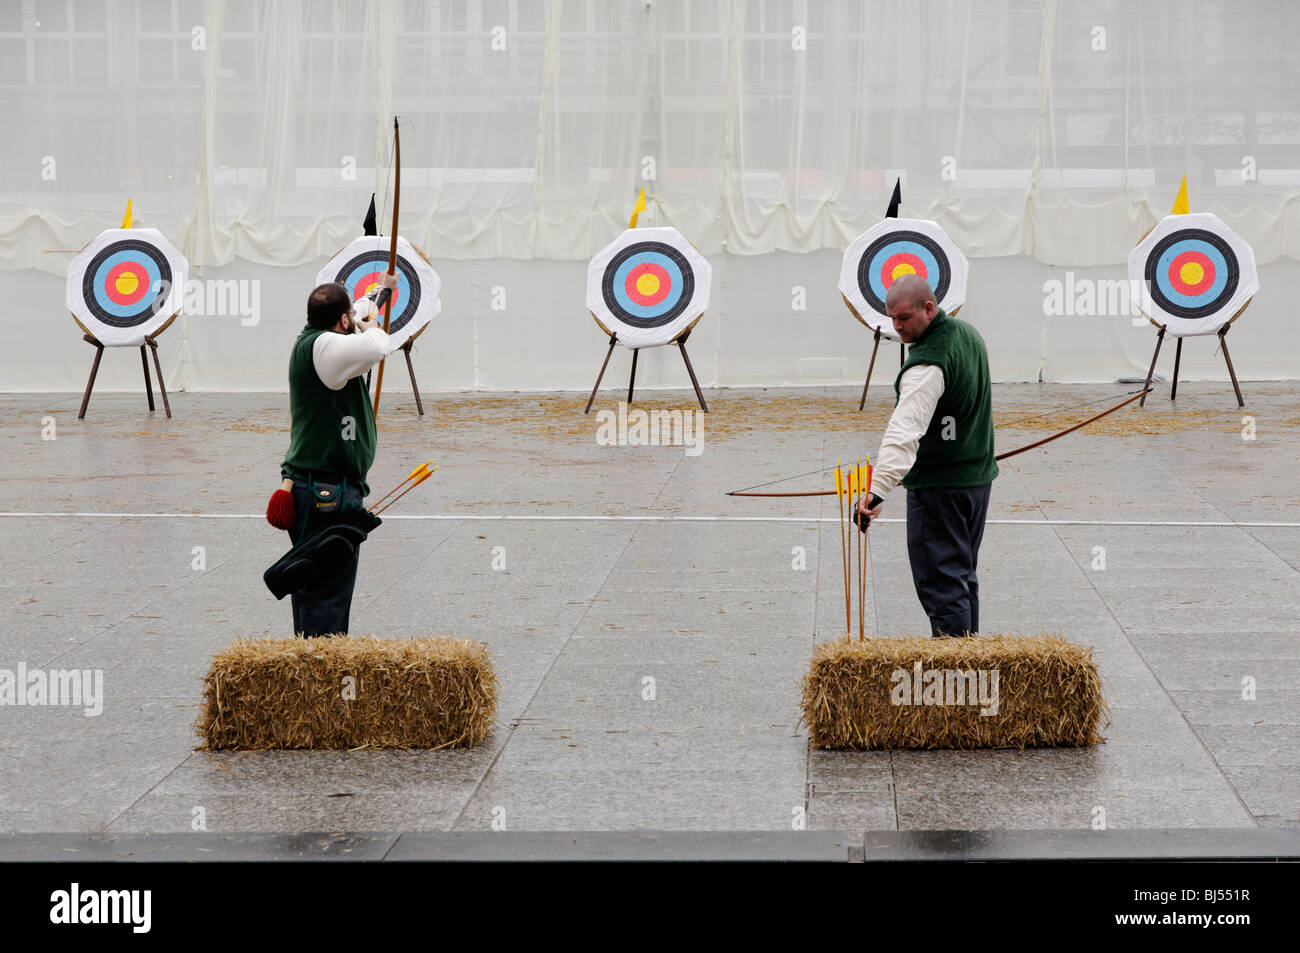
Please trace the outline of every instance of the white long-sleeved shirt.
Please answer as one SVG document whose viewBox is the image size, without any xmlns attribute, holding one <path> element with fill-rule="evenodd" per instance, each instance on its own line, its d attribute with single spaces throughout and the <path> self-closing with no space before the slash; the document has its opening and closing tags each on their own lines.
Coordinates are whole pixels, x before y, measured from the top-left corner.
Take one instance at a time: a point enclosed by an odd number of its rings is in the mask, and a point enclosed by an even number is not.
<svg viewBox="0 0 1300 953">
<path fill-rule="evenodd" d="M 944 374 L 938 365 L 921 364 L 909 368 L 900 379 L 899 401 L 890 418 L 873 469 L 870 491 L 883 499 L 906 475 L 915 462 L 920 440 L 929 428 L 937 403 L 945 388 Z"/>
<path fill-rule="evenodd" d="M 331 390 L 341 390 L 349 380 L 366 371 L 389 353 L 389 336 L 380 328 L 372 328 L 362 333 L 343 334 L 331 332 L 319 335 L 313 344 L 313 361 L 315 369 L 322 382 Z M 373 303 L 364 298 L 357 302 L 357 313 L 354 320 L 361 320 L 374 310 Z M 363 301 L 370 305 L 369 311 L 362 306 Z"/>
</svg>

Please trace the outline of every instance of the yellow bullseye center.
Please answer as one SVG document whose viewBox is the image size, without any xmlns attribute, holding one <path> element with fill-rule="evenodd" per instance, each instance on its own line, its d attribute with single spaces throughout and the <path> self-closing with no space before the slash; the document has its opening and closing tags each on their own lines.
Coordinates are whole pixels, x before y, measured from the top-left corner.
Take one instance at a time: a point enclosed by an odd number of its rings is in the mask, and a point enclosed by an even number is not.
<svg viewBox="0 0 1300 953">
<path fill-rule="evenodd" d="M 917 273 L 915 268 L 909 263 L 904 262 L 897 265 L 892 272 L 892 278 L 895 280 L 904 275 Z"/>
<path fill-rule="evenodd" d="M 660 281 L 658 277 L 650 273 L 645 273 L 638 277 L 636 284 L 637 290 L 642 296 L 650 297 L 656 294 L 660 287 Z"/>
<path fill-rule="evenodd" d="M 1204 270 L 1201 264 L 1194 262 L 1187 262 L 1180 269 L 1180 278 L 1184 284 L 1195 286 L 1200 283 L 1204 276 Z"/>
<path fill-rule="evenodd" d="M 127 271 L 121 273 L 116 280 L 116 289 L 119 294 L 125 295 L 129 295 L 135 292 L 139 285 L 139 279 L 137 275 L 131 272 Z"/>
</svg>

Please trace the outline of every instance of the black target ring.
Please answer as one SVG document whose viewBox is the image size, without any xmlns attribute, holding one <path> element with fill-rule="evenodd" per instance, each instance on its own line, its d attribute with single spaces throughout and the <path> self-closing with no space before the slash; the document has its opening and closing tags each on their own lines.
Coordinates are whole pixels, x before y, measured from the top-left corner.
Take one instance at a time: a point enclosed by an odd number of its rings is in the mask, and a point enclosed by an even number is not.
<svg viewBox="0 0 1300 953">
<path fill-rule="evenodd" d="M 396 268 L 402 300 L 400 313 L 390 318 L 389 334 L 394 334 L 401 330 L 417 312 L 421 298 L 421 287 L 420 280 L 413 266 L 403 257 L 399 255 L 396 261 Z M 335 279 L 346 287 L 350 297 L 353 293 L 353 287 L 349 283 L 349 279 L 365 266 L 373 265 L 375 271 L 387 271 L 388 256 L 380 251 L 372 251 L 356 255 L 339 268 Z"/>
<path fill-rule="evenodd" d="M 881 254 L 887 251 L 897 253 L 909 253 L 909 245 L 918 246 L 933 262 L 938 273 L 936 281 L 930 282 L 937 301 L 942 302 L 948 290 L 951 278 L 952 267 L 947 254 L 934 239 L 918 231 L 905 229 L 887 233 L 872 241 L 860 256 L 857 275 L 858 287 L 867 303 L 880 314 L 887 314 L 885 295 L 880 291 L 886 291 L 876 273 L 884 259 Z M 928 273 L 925 278 L 930 281 Z"/>
<path fill-rule="evenodd" d="M 137 239 L 125 239 L 110 243 L 95 255 L 85 269 L 82 280 L 82 298 L 91 316 L 108 327 L 121 328 L 137 327 L 156 315 L 159 304 L 165 301 L 170 293 L 173 277 L 169 262 L 161 250 L 151 243 Z M 158 281 L 163 282 L 160 291 L 152 297 L 146 296 L 125 315 L 112 314 L 100 302 L 100 270 L 110 258 L 131 252 L 143 254 L 156 267 Z"/>
<path fill-rule="evenodd" d="M 619 251 L 606 266 L 602 278 L 602 298 L 613 316 L 631 327 L 645 329 L 654 328 L 669 324 L 683 314 L 694 298 L 694 270 L 687 258 L 679 249 L 667 243 L 654 241 L 643 241 L 634 243 Z M 661 257 L 676 267 L 681 277 L 681 285 L 672 292 L 673 303 L 652 317 L 632 314 L 619 299 L 616 278 L 625 262 L 638 255 L 645 255 L 652 258 Z"/>
<path fill-rule="evenodd" d="M 1233 297 L 1237 289 L 1240 276 L 1240 264 L 1234 251 L 1222 237 L 1211 231 L 1203 229 L 1180 229 L 1160 239 L 1148 254 L 1143 271 L 1145 282 L 1153 302 L 1167 314 L 1181 318 L 1192 319 L 1211 317 L 1221 310 Z M 1162 286 L 1170 279 L 1160 273 L 1160 261 L 1173 246 L 1184 243 L 1194 244 L 1200 242 L 1207 244 L 1222 257 L 1225 274 L 1222 288 L 1210 301 L 1194 307 L 1173 302 Z"/>
</svg>

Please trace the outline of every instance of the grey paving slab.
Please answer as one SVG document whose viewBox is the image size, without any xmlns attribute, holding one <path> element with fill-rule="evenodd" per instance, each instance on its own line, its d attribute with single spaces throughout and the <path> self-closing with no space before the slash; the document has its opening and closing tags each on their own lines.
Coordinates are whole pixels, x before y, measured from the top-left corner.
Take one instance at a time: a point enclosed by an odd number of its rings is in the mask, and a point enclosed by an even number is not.
<svg viewBox="0 0 1300 953">
<path fill-rule="evenodd" d="M 1133 644 L 1149 662 L 1163 658 L 1171 658 L 1179 660 L 1259 658 L 1270 659 L 1293 659 L 1300 655 L 1300 639 L 1290 632 L 1222 631 L 1205 633 L 1163 632 L 1132 633 L 1129 638 Z"/>
<path fill-rule="evenodd" d="M 848 752 L 811 749 L 808 756 L 808 786 L 810 794 L 817 797 L 833 794 L 872 793 L 893 792 L 892 753 L 887 751 Z"/>
<path fill-rule="evenodd" d="M 208 795 L 197 801 L 193 796 L 149 793 L 131 805 L 105 829 L 112 831 L 181 832 L 192 830 L 198 808 L 209 832 L 224 833 L 328 830 L 333 831 L 357 831 L 378 829 L 449 830 L 464 803 L 421 790 L 370 793 L 364 796 L 318 793 L 253 791 L 230 795 Z"/>
<path fill-rule="evenodd" d="M 1196 732 L 1221 766 L 1286 766 L 1300 769 L 1300 725 L 1265 725 L 1254 724 L 1248 725 L 1209 725 L 1197 726 Z"/>
<path fill-rule="evenodd" d="M 735 731 L 751 728 L 794 726 L 801 716 L 788 688 L 784 691 L 736 693 L 721 697 L 702 694 L 658 697 L 653 701 L 644 700 L 639 692 L 627 692 L 611 695 L 585 691 L 578 695 L 552 692 L 548 687 L 529 702 L 528 715 L 547 723 L 554 721 L 587 725 L 608 725 L 610 731 L 638 727 L 684 730 L 708 726 L 711 730 Z"/>
<path fill-rule="evenodd" d="M 1104 817 L 1107 829 L 1190 827 L 1256 827 L 1255 821 L 1226 784 L 1222 789 L 1195 789 L 1156 793 L 1076 790 L 1044 792 L 1017 792 L 1013 798 L 1003 793 L 984 794 L 965 792 L 940 793 L 906 792 L 898 791 L 899 829 L 950 830 L 954 829 L 1033 830 L 1089 829 L 1096 818 Z"/>
<path fill-rule="evenodd" d="M 1070 791 L 1080 788 L 1156 795 L 1173 785 L 1211 789 L 1226 793 L 1231 791 L 1220 770 L 1188 731 L 1180 743 L 1166 746 L 1104 745 L 1075 749 L 956 751 L 896 751 L 893 758 L 893 774 L 899 793 L 972 793 L 988 795 L 994 793 Z"/>
<path fill-rule="evenodd" d="M 564 723 L 556 723 L 554 718 L 532 716 L 530 708 L 529 720 L 513 732 L 493 768 L 493 774 L 527 770 L 534 765 L 544 765 L 550 770 L 573 772 L 583 777 L 609 763 L 629 768 L 703 770 L 720 774 L 762 770 L 777 778 L 797 775 L 802 790 L 806 756 L 805 739 L 795 734 L 791 725 L 734 728 L 729 737 L 721 737 L 708 725 L 698 728 L 650 725 L 621 728 L 590 727 L 575 714 Z"/>
<path fill-rule="evenodd" d="M 806 810 L 806 821 L 808 830 L 832 830 L 841 829 L 864 830 L 897 830 L 897 817 L 892 791 L 880 792 L 827 792 L 810 795 Z"/>
<path fill-rule="evenodd" d="M 1254 678 L 1257 697 L 1261 688 L 1294 696 L 1300 683 L 1300 658 L 1290 658 L 1239 656 L 1227 658 L 1160 658 L 1149 663 L 1169 692 L 1195 690 L 1218 694 L 1235 690 L 1239 698 L 1243 689 L 1243 678 Z M 1300 706 L 1295 711 L 1300 716 Z"/>
<path fill-rule="evenodd" d="M 1278 558 L 1294 569 L 1300 570 L 1300 528 L 1292 527 L 1249 527 L 1247 532 Z M 1292 516 L 1282 518 L 1294 522 L 1294 509 Z"/>
<path fill-rule="evenodd" d="M 581 774 L 582 784 L 575 784 L 572 771 L 497 767 L 483 783 L 457 822 L 456 830 L 491 830 L 494 820 L 509 830 L 790 830 L 797 810 L 804 807 L 803 777 L 796 769 L 780 775 L 756 768 L 727 767 L 708 771 L 670 766 L 625 767 L 615 771 L 591 766 Z"/>
<path fill-rule="evenodd" d="M 1260 826 L 1283 826 L 1300 827 L 1300 777 L 1291 765 L 1245 766 L 1225 765 L 1223 771 Z"/>
<path fill-rule="evenodd" d="M 1262 693 L 1257 691 L 1255 700 L 1243 700 L 1241 690 L 1217 691 L 1171 691 L 1170 694 L 1189 723 L 1195 726 L 1212 725 L 1233 725 L 1242 726 L 1265 725 L 1300 725 L 1300 692 L 1288 690 L 1289 685 L 1278 691 L 1267 682 Z"/>
</svg>

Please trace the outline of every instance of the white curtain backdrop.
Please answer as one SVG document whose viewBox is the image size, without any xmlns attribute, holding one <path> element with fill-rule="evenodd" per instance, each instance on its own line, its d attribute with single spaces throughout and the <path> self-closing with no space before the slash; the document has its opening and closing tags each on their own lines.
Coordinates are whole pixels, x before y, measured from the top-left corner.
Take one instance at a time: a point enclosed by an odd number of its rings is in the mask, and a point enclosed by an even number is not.
<svg viewBox="0 0 1300 953">
<path fill-rule="evenodd" d="M 1018 354 L 1032 339 L 1035 353 L 1002 365 L 1003 379 L 1113 380 L 1146 363 L 1149 334 L 1122 316 L 1063 352 L 1050 339 L 1060 317 L 1043 313 L 1044 283 L 1076 268 L 1079 276 L 1122 279 L 1127 252 L 1170 206 L 1185 173 L 1193 211 L 1212 211 L 1254 246 L 1264 291 L 1229 338 L 1242 376 L 1300 376 L 1298 338 L 1283 314 L 1257 315 L 1266 299 L 1280 312 L 1300 290 L 1292 263 L 1300 257 L 1299 3 L 1276 0 L 932 0 L 377 0 L 6 0 L 0 4 L 0 88 L 7 126 L 0 147 L 0 293 L 31 302 L 51 341 L 44 360 L 6 368 L 0 389 L 80 389 L 88 354 L 57 287 L 74 250 L 119 221 L 129 194 L 138 224 L 158 228 L 189 257 L 193 277 L 261 281 L 264 317 L 253 330 L 234 318 L 200 327 L 186 314 L 161 340 L 169 383 L 205 389 L 284 388 L 283 361 L 315 269 L 356 235 L 373 190 L 383 230 L 391 218 L 392 115 L 402 122 L 401 232 L 443 272 L 447 337 L 430 330 L 421 344 L 469 351 L 440 359 L 470 372 L 421 380 L 428 387 L 573 387 L 593 376 L 603 338 L 581 305 L 583 262 L 625 228 L 639 188 L 648 194 L 640 225 L 673 225 L 716 263 L 714 307 L 692 339 L 692 352 L 714 384 L 836 382 L 831 370 L 809 377 L 796 369 L 836 348 L 861 352 L 860 327 L 835 296 L 836 252 L 883 216 L 896 177 L 902 179 L 903 215 L 938 220 L 971 260 L 972 295 L 963 315 Z M 726 260 L 767 257 L 774 299 L 759 303 L 725 276 L 764 273 Z M 1000 256 L 1020 262 L 995 273 L 1025 284 L 1012 291 L 980 280 L 981 269 Z M 751 358 L 737 362 L 727 343 L 744 341 Z M 794 310 L 795 287 L 807 288 L 806 313 Z M 678 368 L 665 364 L 664 383 L 683 386 Z M 495 288 L 506 288 L 508 307 L 494 311 Z M 1029 305 L 1006 313 L 1008 295 Z M 858 378 L 856 356 L 841 379 Z M 793 319 L 825 332 L 791 329 Z"/>
</svg>

